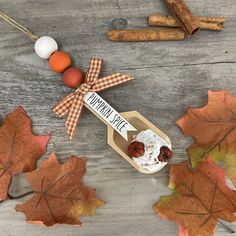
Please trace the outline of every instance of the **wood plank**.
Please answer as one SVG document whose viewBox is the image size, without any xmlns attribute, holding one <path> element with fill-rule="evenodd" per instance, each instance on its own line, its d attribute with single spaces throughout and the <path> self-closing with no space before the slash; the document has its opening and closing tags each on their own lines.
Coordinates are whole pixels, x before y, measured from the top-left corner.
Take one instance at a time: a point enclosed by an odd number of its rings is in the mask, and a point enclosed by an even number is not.
<svg viewBox="0 0 236 236">
<path fill-rule="evenodd" d="M 120 112 L 132 110 L 137 110 L 163 131 L 171 138 L 174 150 L 173 164 L 186 159 L 185 148 L 193 141 L 189 138 L 184 137 L 174 123 L 179 117 L 185 113 L 188 106 L 198 107 L 206 103 L 208 89 L 222 89 L 227 88 L 236 96 L 235 76 L 236 72 L 236 9 L 235 0 L 211 0 L 187 1 L 195 15 L 213 15 L 226 17 L 225 30 L 220 32 L 201 31 L 193 37 L 181 42 L 115 43 L 107 40 L 106 33 L 111 26 L 112 19 L 122 17 L 127 19 L 129 27 L 146 27 L 147 15 L 159 13 L 166 14 L 167 10 L 162 0 L 63 0 L 59 1 L 53 0 L 34 1 L 22 0 L 0 0 L 1 10 L 14 17 L 38 35 L 49 35 L 55 37 L 63 49 L 71 53 L 76 65 L 86 69 L 91 56 L 98 56 L 105 60 L 103 75 L 116 71 L 128 73 L 136 78 L 135 80 L 100 93 L 101 96 Z M 89 156 L 88 171 L 84 182 L 97 189 L 97 194 L 107 202 L 105 206 L 99 209 L 93 218 L 83 217 L 84 226 L 80 228 L 71 227 L 66 225 L 46 228 L 26 224 L 23 215 L 14 211 L 14 205 L 26 199 L 4 202 L 0 207 L 0 219 L 1 235 L 18 236 L 63 236 L 67 235 L 100 236 L 142 236 L 173 236 L 178 234 L 175 223 L 162 221 L 153 211 L 151 207 L 161 196 L 170 193 L 167 188 L 168 178 L 168 168 L 150 176 L 139 173 L 108 146 L 106 126 L 87 110 L 84 109 L 73 140 L 68 140 L 64 126 L 64 121 L 55 117 L 51 109 L 59 100 L 69 93 L 70 89 L 64 87 L 59 75 L 52 73 L 47 65 L 47 61 L 39 59 L 34 53 L 31 41 L 19 32 L 0 21 L 0 113 L 2 118 L 18 105 L 23 105 L 33 120 L 35 133 L 51 133 L 53 138 L 50 142 L 47 155 L 55 151 L 62 162 L 70 155 Z M 16 176 L 10 192 L 20 194 L 28 189 L 24 176 Z M 225 230 L 217 227 L 216 235 L 221 236 L 229 235 Z M 231 226 L 236 230 L 236 225 Z"/>
</svg>

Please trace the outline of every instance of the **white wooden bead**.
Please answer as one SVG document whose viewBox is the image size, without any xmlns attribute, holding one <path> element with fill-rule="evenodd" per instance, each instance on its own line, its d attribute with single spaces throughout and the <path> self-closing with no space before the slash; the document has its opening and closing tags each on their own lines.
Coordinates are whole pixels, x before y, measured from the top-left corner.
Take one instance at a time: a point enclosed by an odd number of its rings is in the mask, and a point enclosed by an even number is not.
<svg viewBox="0 0 236 236">
<path fill-rule="evenodd" d="M 37 40 L 35 44 L 35 51 L 38 56 L 44 59 L 48 59 L 52 53 L 53 53 L 58 50 L 58 46 L 56 41 L 51 37 L 47 36 L 43 36 L 38 39 Z"/>
</svg>

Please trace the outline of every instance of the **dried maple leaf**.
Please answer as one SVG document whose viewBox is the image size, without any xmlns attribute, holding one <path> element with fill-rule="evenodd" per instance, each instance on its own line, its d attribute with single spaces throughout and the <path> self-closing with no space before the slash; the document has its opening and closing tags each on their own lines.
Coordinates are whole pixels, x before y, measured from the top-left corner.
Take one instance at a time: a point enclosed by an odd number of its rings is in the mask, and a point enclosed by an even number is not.
<svg viewBox="0 0 236 236">
<path fill-rule="evenodd" d="M 212 91 L 208 91 L 208 104 L 201 108 L 196 109 L 192 108 L 188 108 L 188 113 L 175 123 L 181 128 L 182 132 L 186 135 L 192 136 L 196 142 L 187 149 L 192 166 L 196 167 L 200 161 L 204 160 L 204 158 L 210 154 L 215 162 L 223 161 L 225 165 L 227 175 L 234 183 L 236 186 L 236 170 L 235 172 L 236 164 L 236 97 L 230 95 L 228 91 L 220 91 L 216 92 Z"/>
<path fill-rule="evenodd" d="M 50 226 L 57 223 L 75 224 L 81 224 L 79 217 L 83 214 L 85 215 L 92 216 L 96 208 L 104 204 L 104 202 L 96 197 L 96 190 L 88 187 L 81 184 L 81 180 L 86 171 L 86 166 L 87 158 L 80 158 L 73 156 L 68 159 L 64 164 L 60 164 L 53 153 L 48 159 L 41 162 L 41 168 L 26 174 L 35 194 L 32 199 L 31 199 L 25 203 L 16 206 L 16 210 L 23 212 L 26 216 L 28 222 L 38 224 L 43 224 L 47 226 Z"/>
<path fill-rule="evenodd" d="M 41 157 L 45 153 L 47 144 L 51 136 L 37 136 L 33 135 L 31 130 L 32 122 L 22 107 L 18 107 L 15 111 L 7 115 L 4 121 L 4 123 L 0 128 L 0 199 L 4 200 L 7 198 L 9 185 L 12 177 L 12 175 L 24 172 L 32 171 L 36 167 L 36 163 L 37 159 Z"/>
<path fill-rule="evenodd" d="M 158 203 L 154 205 L 154 209 L 163 219 L 176 221 L 181 227 L 180 227 L 182 235 L 194 236 L 198 235 L 205 236 L 209 236 L 213 235 L 217 220 L 220 219 L 230 222 L 232 222 L 236 220 L 234 213 L 236 212 L 236 192 L 232 191 L 226 184 L 225 179 L 225 170 L 215 165 L 211 158 L 209 156 L 205 161 L 201 162 L 195 170 L 189 168 L 187 161 L 172 166 L 170 172 L 170 186 L 172 186 L 173 191 L 172 195 L 162 197 Z"/>
</svg>

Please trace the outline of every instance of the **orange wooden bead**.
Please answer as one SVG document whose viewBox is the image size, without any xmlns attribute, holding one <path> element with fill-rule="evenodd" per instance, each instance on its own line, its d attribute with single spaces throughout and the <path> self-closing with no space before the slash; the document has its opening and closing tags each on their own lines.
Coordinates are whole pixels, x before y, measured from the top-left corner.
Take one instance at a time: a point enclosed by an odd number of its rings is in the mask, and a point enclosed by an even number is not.
<svg viewBox="0 0 236 236">
<path fill-rule="evenodd" d="M 71 64 L 72 63 L 71 58 L 69 54 L 63 51 L 57 51 L 51 55 L 49 59 L 49 65 L 50 67 L 54 72 L 61 73 L 67 69 Z"/>
<path fill-rule="evenodd" d="M 84 72 L 80 69 L 75 67 L 71 67 L 67 69 L 66 69 L 62 76 L 63 81 L 66 86 L 72 88 L 77 88 L 83 83 L 84 83 L 85 78 L 84 76 Z"/>
</svg>

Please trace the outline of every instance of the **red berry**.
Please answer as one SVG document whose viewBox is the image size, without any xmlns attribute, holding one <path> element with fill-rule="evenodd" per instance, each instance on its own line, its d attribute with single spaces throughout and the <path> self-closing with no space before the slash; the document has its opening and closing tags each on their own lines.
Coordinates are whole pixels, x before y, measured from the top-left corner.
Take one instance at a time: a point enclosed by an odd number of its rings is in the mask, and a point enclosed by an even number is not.
<svg viewBox="0 0 236 236">
<path fill-rule="evenodd" d="M 145 152 L 144 143 L 136 141 L 133 141 L 128 147 L 128 152 L 130 157 L 137 158 L 144 155 Z"/>
<path fill-rule="evenodd" d="M 66 69 L 62 76 L 63 81 L 65 85 L 71 88 L 78 88 L 84 81 L 85 80 L 83 71 L 81 69 L 73 67 L 69 67 L 71 68 Z"/>
<path fill-rule="evenodd" d="M 167 147 L 166 146 L 162 146 L 160 150 L 160 155 L 159 153 L 158 160 L 161 162 L 167 162 L 171 160 L 173 155 L 172 151 Z"/>
<path fill-rule="evenodd" d="M 69 54 L 63 51 L 55 51 L 50 57 L 48 62 L 50 67 L 54 72 L 61 73 L 70 66 L 72 62 L 71 58 Z"/>
</svg>

